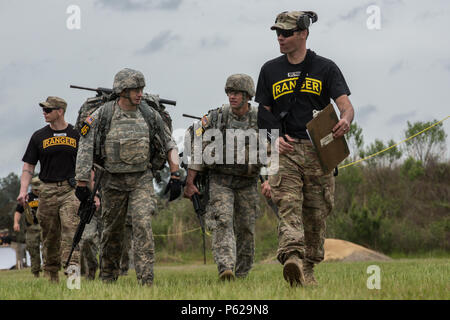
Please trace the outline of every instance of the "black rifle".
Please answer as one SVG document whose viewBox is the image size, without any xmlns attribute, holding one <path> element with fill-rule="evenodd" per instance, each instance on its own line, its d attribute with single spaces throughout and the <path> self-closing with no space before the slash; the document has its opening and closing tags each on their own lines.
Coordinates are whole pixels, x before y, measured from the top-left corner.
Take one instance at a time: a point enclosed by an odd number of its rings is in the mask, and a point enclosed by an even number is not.
<svg viewBox="0 0 450 320">
<path fill-rule="evenodd" d="M 94 188 L 91 193 L 87 200 L 81 203 L 78 210 L 78 216 L 81 218 L 73 238 L 72 247 L 64 268 L 67 268 L 71 259 L 73 252 L 78 245 L 82 237 L 86 224 L 89 224 L 96 210 L 96 207 L 94 198 L 100 186 L 100 182 L 104 172 L 104 169 L 96 164 L 94 164 L 95 170 L 95 178 L 94 176 L 95 183 Z"/>
<path fill-rule="evenodd" d="M 186 117 L 194 119 L 200 120 L 203 118 L 195 116 L 187 114 L 182 114 L 183 117 Z"/>
<path fill-rule="evenodd" d="M 70 88 L 86 90 L 93 91 L 97 92 L 97 95 L 100 96 L 104 94 L 110 95 L 113 94 L 113 90 L 108 88 L 104 88 L 100 87 L 96 88 L 82 87 L 83 86 L 70 85 Z M 164 99 L 163 98 L 159 98 L 159 102 L 163 104 L 167 104 L 175 106 L 177 101 Z"/>
<path fill-rule="evenodd" d="M 201 227 L 202 232 L 203 252 L 204 260 L 204 264 L 206 264 L 206 252 L 205 227 L 203 217 L 205 213 L 205 209 L 201 202 L 200 198 L 198 194 L 194 194 L 191 198 L 194 208 L 195 211 Z"/>
<path fill-rule="evenodd" d="M 265 200 L 266 198 L 267 203 L 271 208 L 274 213 L 279 220 L 280 218 L 278 212 L 278 208 L 275 203 L 274 204 L 271 198 L 267 198 L 264 196 Z M 260 179 L 262 185 L 265 181 L 265 180 L 262 175 L 259 175 L 259 179 Z"/>
<path fill-rule="evenodd" d="M 194 207 L 194 211 L 195 211 L 201 227 L 202 234 L 203 250 L 204 264 L 206 264 L 206 248 L 205 231 L 205 227 L 203 217 L 206 211 L 206 210 L 199 195 L 194 193 L 191 198 Z M 203 191 L 205 194 L 207 191 L 207 183 L 206 178 L 207 180 L 207 174 L 201 174 L 201 177 L 198 173 L 195 179 L 194 183 L 198 189 Z M 181 167 L 187 171 L 189 170 L 186 163 L 182 162 Z M 187 177 L 182 183 L 183 186 L 185 186 Z M 183 156 L 183 152 L 179 154 L 181 160 Z M 206 194 L 201 197 L 207 196 Z"/>
</svg>

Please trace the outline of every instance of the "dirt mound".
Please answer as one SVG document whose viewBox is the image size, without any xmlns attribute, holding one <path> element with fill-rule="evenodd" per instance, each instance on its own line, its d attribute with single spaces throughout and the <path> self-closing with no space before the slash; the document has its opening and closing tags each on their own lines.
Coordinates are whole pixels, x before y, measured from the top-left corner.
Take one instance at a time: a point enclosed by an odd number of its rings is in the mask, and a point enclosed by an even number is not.
<svg viewBox="0 0 450 320">
<path fill-rule="evenodd" d="M 348 241 L 336 239 L 325 239 L 324 247 L 325 253 L 324 261 L 389 261 L 393 260 L 391 258 L 385 255 L 375 251 L 366 248 Z M 275 255 L 262 261 L 262 263 L 277 263 L 277 259 Z"/>
<path fill-rule="evenodd" d="M 348 241 L 336 239 L 326 239 L 324 246 L 325 252 L 325 256 L 324 261 L 389 261 L 393 259 L 385 255 L 375 251 L 366 248 Z"/>
</svg>

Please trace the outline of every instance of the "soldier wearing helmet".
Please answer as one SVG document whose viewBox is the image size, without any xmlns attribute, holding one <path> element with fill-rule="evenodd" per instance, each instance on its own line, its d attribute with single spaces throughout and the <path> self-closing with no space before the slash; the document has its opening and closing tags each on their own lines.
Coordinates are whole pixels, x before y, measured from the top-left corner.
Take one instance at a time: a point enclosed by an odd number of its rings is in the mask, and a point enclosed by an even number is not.
<svg viewBox="0 0 450 320">
<path fill-rule="evenodd" d="M 189 163 L 184 196 L 190 199 L 194 193 L 200 194 L 194 183 L 197 174 L 207 174 L 209 178 L 209 198 L 206 215 L 206 225 L 212 232 L 212 248 L 214 259 L 218 267 L 219 279 L 224 280 L 231 280 L 237 277 L 246 277 L 252 267 L 254 256 L 255 219 L 259 213 L 257 185 L 257 180 L 261 164 L 250 160 L 258 151 L 257 146 L 251 146 L 250 141 L 258 141 L 257 124 L 257 108 L 249 103 L 255 93 L 254 83 L 251 77 L 245 74 L 233 74 L 226 79 L 225 90 L 229 103 L 217 109 L 212 110 L 201 119 L 202 131 L 194 130 L 198 136 L 203 132 L 204 137 L 214 131 L 220 130 L 220 136 L 215 136 L 215 141 L 222 138 L 223 148 L 215 151 L 223 151 L 221 159 L 209 164 L 206 159 L 202 164 Z M 239 131 L 238 136 L 243 138 L 244 144 L 234 143 L 230 145 L 226 143 L 228 137 L 236 136 Z M 245 161 L 241 164 L 237 159 L 244 154 Z M 206 155 L 208 146 L 203 145 L 203 155 Z M 223 160 L 231 158 L 231 162 Z"/>
<path fill-rule="evenodd" d="M 232 95 L 233 96 L 238 96 L 240 92 L 242 95 L 242 99 L 238 99 L 241 101 L 238 105 L 230 101 L 230 105 L 234 110 L 238 110 L 246 105 L 248 105 L 248 101 L 252 99 L 255 94 L 255 88 L 253 80 L 250 76 L 243 74 L 233 74 L 227 78 L 225 86 L 225 92 L 228 96 Z M 232 99 L 233 102 L 237 99 Z M 247 108 L 243 109 L 247 111 Z"/>
<path fill-rule="evenodd" d="M 278 237 L 279 243 L 277 258 L 283 266 L 283 277 L 292 285 L 317 285 L 312 268 L 324 259 L 324 238 L 326 226 L 325 221 L 334 204 L 334 178 L 332 174 L 323 171 L 316 152 L 306 132 L 306 125 L 313 117 L 313 109 L 322 110 L 334 100 L 340 112 L 340 119 L 333 129 L 333 138 L 338 139 L 348 132 L 354 113 L 353 107 L 349 99 L 350 91 L 342 73 L 336 64 L 331 60 L 318 55 L 306 47 L 310 25 L 318 20 L 317 14 L 311 11 L 286 11 L 277 15 L 275 22 L 270 29 L 275 31 L 280 51 L 282 55 L 265 63 L 260 70 L 255 99 L 259 103 L 258 122 L 262 129 L 281 129 L 281 133 L 275 144 L 279 147 L 279 171 L 269 177 L 269 181 L 262 185 L 262 192 L 267 197 L 271 197 L 278 207 L 280 216 Z"/>
<path fill-rule="evenodd" d="M 28 194 L 28 200 L 24 207 L 21 203 L 17 204 L 14 216 L 14 224 L 13 228 L 16 233 L 21 231 L 20 224 L 21 226 L 20 220 L 24 212 L 25 214 L 25 225 L 25 231 L 25 238 L 26 250 L 30 253 L 31 263 L 31 272 L 35 277 L 39 277 L 41 269 L 40 246 L 42 242 L 41 235 L 41 229 L 37 217 L 37 212 L 39 204 L 39 191 L 41 184 L 39 177 L 34 177 L 31 181 L 31 190 Z"/>
<path fill-rule="evenodd" d="M 100 242 L 101 252 L 100 278 L 106 282 L 115 282 L 120 274 L 120 260 L 127 214 L 131 214 L 134 249 L 134 260 L 138 282 L 142 285 L 151 286 L 153 281 L 154 247 L 151 220 L 156 207 L 156 198 L 153 187 L 153 167 L 158 166 L 162 163 L 154 160 L 161 155 L 155 150 L 161 150 L 167 159 L 171 171 L 170 190 L 171 199 L 177 198 L 181 192 L 181 184 L 179 180 L 178 152 L 169 134 L 164 128 L 164 124 L 158 112 L 142 101 L 145 79 L 141 72 L 127 68 L 118 72 L 114 78 L 113 89 L 118 98 L 104 104 L 84 120 L 90 127 L 80 139 L 80 147 L 77 158 L 76 169 L 77 188 L 76 193 L 79 200 L 83 202 L 89 197 L 90 193 L 88 186 L 91 176 L 90 174 L 94 161 L 104 166 L 106 171 L 101 182 L 102 210 L 101 214 L 103 229 Z"/>
<path fill-rule="evenodd" d="M 137 106 L 141 101 L 143 94 L 143 89 L 146 85 L 145 80 L 143 74 L 139 71 L 127 68 L 125 68 L 117 73 L 114 78 L 113 87 L 113 92 L 118 96 L 122 98 L 122 103 L 126 105 Z"/>
</svg>

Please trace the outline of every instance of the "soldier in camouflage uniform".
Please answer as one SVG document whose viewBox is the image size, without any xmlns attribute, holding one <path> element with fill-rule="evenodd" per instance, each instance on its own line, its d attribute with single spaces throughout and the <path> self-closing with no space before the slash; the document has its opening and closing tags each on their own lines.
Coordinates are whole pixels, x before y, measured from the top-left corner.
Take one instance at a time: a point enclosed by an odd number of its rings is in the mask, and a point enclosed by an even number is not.
<svg viewBox="0 0 450 320">
<path fill-rule="evenodd" d="M 75 166 L 79 135 L 74 129 L 72 125 L 66 122 L 64 117 L 67 105 L 64 99 L 50 95 L 45 102 L 39 103 L 46 121 L 48 125 L 36 131 L 32 136 L 22 160 L 24 163 L 22 171 L 20 192 L 17 201 L 24 206 L 28 200 L 28 187 L 38 161 L 40 165 L 39 178 L 42 182 L 40 189 L 37 217 L 42 230 L 43 248 L 42 248 L 44 276 L 48 277 L 53 282 L 59 282 L 59 271 L 61 267 L 61 260 L 67 260 L 71 247 L 72 241 L 80 219 L 77 214 L 79 202 L 75 195 Z M 75 248 L 69 268 L 73 265 L 78 269 L 79 259 L 79 249 Z"/>
<path fill-rule="evenodd" d="M 342 117 L 333 129 L 333 139 L 341 138 L 348 130 L 354 114 L 353 108 L 348 96 L 350 92 L 341 72 L 335 63 L 306 49 L 306 40 L 309 34 L 309 24 L 317 20 L 317 15 L 313 12 L 294 11 L 280 13 L 271 29 L 276 31 L 277 37 L 282 55 L 265 63 L 261 70 L 258 81 L 255 100 L 260 103 L 260 114 L 264 114 L 266 110 L 279 117 L 282 111 L 290 110 L 284 121 L 284 133 L 275 141 L 279 148 L 279 171 L 269 177 L 269 181 L 262 185 L 262 191 L 265 196 L 272 196 L 273 201 L 278 205 L 280 218 L 278 229 L 279 242 L 277 256 L 279 262 L 283 264 L 283 277 L 292 285 L 317 285 L 313 270 L 314 265 L 320 263 L 324 257 L 324 245 L 327 216 L 331 213 L 334 203 L 334 177 L 332 173 L 325 174 L 321 167 L 317 154 L 306 132 L 306 123 L 312 119 L 312 109 L 321 110 L 330 103 L 331 97 L 336 103 Z M 304 82 L 297 84 L 298 79 L 305 74 Z"/>
<path fill-rule="evenodd" d="M 39 277 L 41 268 L 40 246 L 42 242 L 41 235 L 41 229 L 36 215 L 39 203 L 39 187 L 41 183 L 38 177 L 33 177 L 31 183 L 31 191 L 28 196 L 28 202 L 25 209 L 21 204 L 17 205 L 14 217 L 14 231 L 20 232 L 20 220 L 24 212 L 25 214 L 25 236 L 26 250 L 29 252 L 31 260 L 31 272 L 35 277 Z"/>
<path fill-rule="evenodd" d="M 253 80 L 250 76 L 243 74 L 234 74 L 227 78 L 225 88 L 230 104 L 211 111 L 202 120 L 203 132 L 207 132 L 211 129 L 218 129 L 222 133 L 224 150 L 223 160 L 229 152 L 233 158 L 239 154 L 246 154 L 245 164 L 230 163 L 209 165 L 190 163 L 188 167 L 188 176 L 186 182 L 185 197 L 191 198 L 194 193 L 200 193 L 194 183 L 194 179 L 199 171 L 208 170 L 209 178 L 209 200 L 205 219 L 207 227 L 212 230 L 212 248 L 214 259 L 218 267 L 219 276 L 220 280 L 231 280 L 235 277 L 246 277 L 253 264 L 255 247 L 254 241 L 255 225 L 255 220 L 259 210 L 259 197 L 257 189 L 257 180 L 260 168 L 257 163 L 248 164 L 249 146 L 245 145 L 243 150 L 238 150 L 236 143 L 232 149 L 226 147 L 226 137 L 230 129 L 239 129 L 257 138 L 257 108 L 249 104 L 255 93 Z"/>
<path fill-rule="evenodd" d="M 124 276 L 128 275 L 128 273 L 130 262 L 130 251 L 132 248 L 132 219 L 131 214 L 128 214 L 126 220 L 125 227 L 125 231 L 123 247 L 120 262 L 120 275 Z"/>
<path fill-rule="evenodd" d="M 176 198 L 181 192 L 181 184 L 175 175 L 179 174 L 178 155 L 175 143 L 164 129 L 164 124 L 158 112 L 142 102 L 143 91 L 145 80 L 141 72 L 127 68 L 118 72 L 114 78 L 113 89 L 119 98 L 106 103 L 85 119 L 85 123 L 88 127 L 80 139 L 80 147 L 77 158 L 76 169 L 77 188 L 76 193 L 80 201 L 85 201 L 91 193 L 87 187 L 94 158 L 103 164 L 106 171 L 101 182 L 102 214 L 103 231 L 101 238 L 101 253 L 100 278 L 106 282 L 117 281 L 120 270 L 120 259 L 122 251 L 125 223 L 128 212 L 132 215 L 132 222 L 134 249 L 134 260 L 138 282 L 143 285 L 153 285 L 154 243 L 151 225 L 151 219 L 156 206 L 156 200 L 153 188 L 153 169 L 157 171 L 167 158 L 172 173 L 171 180 L 171 197 Z"/>
</svg>

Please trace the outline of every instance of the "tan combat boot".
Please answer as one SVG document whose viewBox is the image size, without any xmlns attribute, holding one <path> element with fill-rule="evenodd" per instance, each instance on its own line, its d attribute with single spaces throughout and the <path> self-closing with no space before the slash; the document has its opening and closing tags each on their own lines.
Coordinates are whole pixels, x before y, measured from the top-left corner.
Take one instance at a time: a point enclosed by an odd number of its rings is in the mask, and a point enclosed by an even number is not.
<svg viewBox="0 0 450 320">
<path fill-rule="evenodd" d="M 305 262 L 303 265 L 303 269 L 305 280 L 305 285 L 310 286 L 317 286 L 318 284 L 318 283 L 314 276 L 314 263 L 309 262 L 305 261 Z"/>
<path fill-rule="evenodd" d="M 235 277 L 232 270 L 228 269 L 219 274 L 219 279 L 223 281 L 229 280 L 227 281 L 235 280 Z"/>
<path fill-rule="evenodd" d="M 302 260 L 296 255 L 292 255 L 284 262 L 283 273 L 284 278 L 292 287 L 298 285 L 302 286 L 305 284 L 305 280 L 303 272 L 303 267 Z"/>
</svg>

